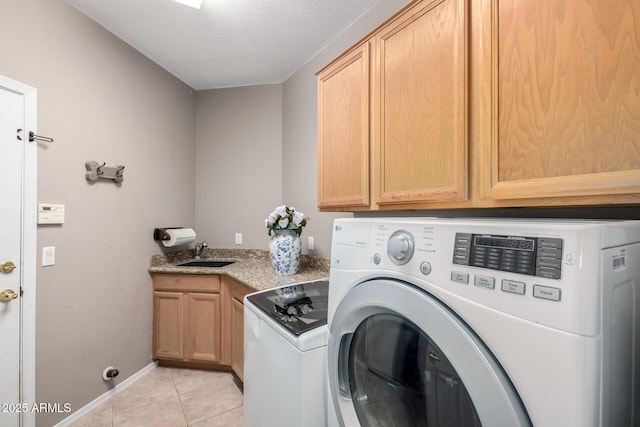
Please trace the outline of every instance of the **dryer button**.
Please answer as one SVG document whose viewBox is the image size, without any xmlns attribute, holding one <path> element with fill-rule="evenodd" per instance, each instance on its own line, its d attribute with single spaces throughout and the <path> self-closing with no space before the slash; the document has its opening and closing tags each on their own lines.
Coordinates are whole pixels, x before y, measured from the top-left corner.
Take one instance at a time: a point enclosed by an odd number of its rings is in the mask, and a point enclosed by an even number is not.
<svg viewBox="0 0 640 427">
<path fill-rule="evenodd" d="M 474 285 L 477 286 L 486 288 L 490 289 L 494 289 L 495 285 L 495 278 L 486 276 L 482 276 L 476 275 L 474 279 Z"/>
<path fill-rule="evenodd" d="M 465 284 L 469 284 L 469 274 L 464 272 L 455 271 L 451 271 L 451 280 L 457 282 Z"/>
<path fill-rule="evenodd" d="M 560 301 L 561 297 L 561 289 L 550 287 L 539 285 L 533 285 L 533 297 L 540 298 L 555 301 Z"/>
<path fill-rule="evenodd" d="M 422 262 L 420 266 L 420 270 L 423 275 L 427 275 L 431 273 L 432 268 L 430 263 L 425 261 L 426 262 Z"/>
<path fill-rule="evenodd" d="M 374 253 L 373 260 L 374 264 L 379 265 L 381 261 L 381 257 L 380 254 L 376 253 L 375 255 Z"/>
<path fill-rule="evenodd" d="M 523 295 L 525 294 L 526 285 L 525 283 L 511 280 L 504 279 L 502 280 L 501 291 L 506 292 L 513 293 Z"/>
</svg>

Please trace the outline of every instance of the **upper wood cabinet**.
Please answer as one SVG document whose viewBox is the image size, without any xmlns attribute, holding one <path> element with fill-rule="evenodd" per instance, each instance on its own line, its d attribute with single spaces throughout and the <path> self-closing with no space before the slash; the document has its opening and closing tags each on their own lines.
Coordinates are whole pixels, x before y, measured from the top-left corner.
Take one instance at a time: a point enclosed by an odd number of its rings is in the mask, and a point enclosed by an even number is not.
<svg viewBox="0 0 640 427">
<path fill-rule="evenodd" d="M 318 134 L 319 138 L 318 151 L 318 206 L 322 208 L 333 207 L 369 207 L 369 63 L 369 44 L 365 43 L 356 47 L 340 59 L 318 73 Z"/>
<path fill-rule="evenodd" d="M 573 1 L 529 0 L 493 0 L 482 2 L 477 15 L 480 31 L 477 35 L 480 65 L 478 85 L 484 89 L 480 94 L 479 116 L 486 117 L 480 128 L 483 172 L 483 197 L 497 205 L 554 204 L 638 203 L 640 199 L 640 10 L 637 0 L 577 0 Z"/>
<path fill-rule="evenodd" d="M 455 201 L 467 199 L 467 68 L 468 11 L 465 0 L 422 1 L 380 29 L 373 38 L 375 56 L 372 91 L 373 97 L 372 131 L 374 152 L 373 161 L 373 177 L 376 204 L 383 205 L 403 203 Z"/>
<path fill-rule="evenodd" d="M 349 95 L 341 101 L 339 89 L 332 90 L 332 104 L 323 106 L 327 96 L 319 92 L 319 206 L 321 210 L 462 208 L 467 207 L 570 206 L 640 204 L 640 8 L 635 0 L 572 0 L 423 0 L 412 3 L 319 73 L 319 81 L 348 62 L 350 56 L 358 56 L 358 84 L 346 84 Z M 355 92 L 358 100 L 369 99 L 368 117 L 363 114 L 364 103 L 355 103 Z M 357 50 L 370 51 L 368 71 L 361 63 L 367 58 Z M 326 203 L 327 189 L 339 196 Z M 335 135 L 335 143 L 328 145 L 325 135 Z M 369 148 L 369 164 L 362 163 Z M 368 84 L 368 95 L 361 91 Z M 362 177 L 368 167 L 368 179 Z"/>
<path fill-rule="evenodd" d="M 380 206 L 422 202 L 458 201 L 467 199 L 467 64 L 468 9 L 465 0 L 433 0 L 415 3 L 384 26 L 370 38 L 356 46 L 318 73 L 318 156 L 319 160 L 318 193 L 318 208 L 375 209 Z"/>
</svg>

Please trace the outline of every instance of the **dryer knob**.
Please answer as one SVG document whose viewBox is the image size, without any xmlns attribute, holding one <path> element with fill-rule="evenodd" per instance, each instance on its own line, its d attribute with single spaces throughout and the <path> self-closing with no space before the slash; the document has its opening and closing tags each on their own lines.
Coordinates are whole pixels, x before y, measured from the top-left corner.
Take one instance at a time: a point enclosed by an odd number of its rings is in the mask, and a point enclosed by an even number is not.
<svg viewBox="0 0 640 427">
<path fill-rule="evenodd" d="M 388 254 L 393 263 L 400 265 L 406 264 L 410 260 L 413 255 L 414 249 L 414 242 L 413 237 L 408 231 L 400 230 L 393 233 L 388 242 L 387 248 Z"/>
</svg>

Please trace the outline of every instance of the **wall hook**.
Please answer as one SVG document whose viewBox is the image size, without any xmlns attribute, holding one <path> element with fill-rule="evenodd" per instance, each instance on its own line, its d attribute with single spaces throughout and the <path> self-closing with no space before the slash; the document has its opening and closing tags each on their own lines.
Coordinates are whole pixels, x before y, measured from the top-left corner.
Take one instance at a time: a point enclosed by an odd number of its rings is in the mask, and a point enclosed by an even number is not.
<svg viewBox="0 0 640 427">
<path fill-rule="evenodd" d="M 41 136 L 34 134 L 34 132 L 30 131 L 29 134 L 29 141 L 32 142 L 35 140 L 35 141 L 50 142 L 50 143 L 54 142 L 53 138 Z"/>
<path fill-rule="evenodd" d="M 93 161 L 87 161 L 85 164 L 86 171 L 85 178 L 89 181 L 94 182 L 100 178 L 113 180 L 117 183 L 121 183 L 124 179 L 123 175 L 124 165 L 106 166 L 106 162 L 101 165 L 97 162 Z"/>
<path fill-rule="evenodd" d="M 37 141 L 48 142 L 54 142 L 53 138 L 36 135 L 33 131 L 29 131 L 29 142 Z M 23 140 L 22 135 L 23 129 L 17 129 L 17 139 L 21 141 Z"/>
</svg>

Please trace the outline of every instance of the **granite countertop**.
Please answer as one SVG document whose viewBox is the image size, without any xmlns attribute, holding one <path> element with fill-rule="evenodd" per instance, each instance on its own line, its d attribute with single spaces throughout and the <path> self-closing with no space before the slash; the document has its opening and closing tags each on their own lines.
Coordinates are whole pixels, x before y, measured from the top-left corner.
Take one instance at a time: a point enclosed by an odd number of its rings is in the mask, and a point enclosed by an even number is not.
<svg viewBox="0 0 640 427">
<path fill-rule="evenodd" d="M 225 274 L 257 290 L 265 290 L 270 288 L 326 278 L 329 276 L 329 260 L 303 254 L 297 274 L 285 276 L 276 275 L 272 266 L 269 253 L 265 250 L 217 249 L 206 248 L 199 260 L 234 261 L 234 263 L 223 267 L 212 268 L 206 267 L 192 267 L 176 266 L 177 263 L 192 260 L 194 256 L 194 250 L 185 250 L 155 255 L 151 257 L 150 262 L 149 272 L 155 274 Z"/>
</svg>

